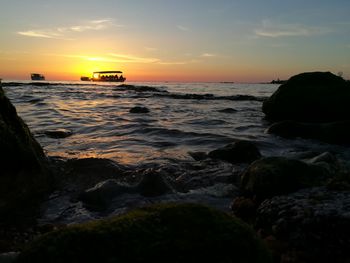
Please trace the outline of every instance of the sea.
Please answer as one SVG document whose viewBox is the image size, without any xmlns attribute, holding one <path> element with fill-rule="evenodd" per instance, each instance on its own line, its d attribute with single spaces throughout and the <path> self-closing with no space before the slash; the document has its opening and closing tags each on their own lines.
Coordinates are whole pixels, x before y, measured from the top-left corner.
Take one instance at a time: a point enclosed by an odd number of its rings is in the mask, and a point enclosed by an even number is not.
<svg viewBox="0 0 350 263">
<path fill-rule="evenodd" d="M 7 95 L 15 106 L 19 115 L 27 124 L 35 137 L 44 149 L 47 156 L 69 159 L 76 158 L 108 158 L 119 164 L 131 167 L 173 167 L 172 171 L 177 179 L 185 178 L 190 172 L 198 181 L 187 189 L 187 195 L 161 197 L 165 200 L 181 199 L 188 200 L 199 200 L 220 208 L 228 208 L 233 197 L 227 193 L 227 185 L 222 185 L 224 175 L 232 172 L 235 168 L 227 164 L 199 166 L 192 153 L 201 152 L 206 153 L 239 140 L 251 141 L 257 146 L 263 156 L 280 156 L 301 158 L 311 152 L 316 153 L 331 152 L 343 159 L 349 159 L 350 155 L 348 148 L 306 139 L 286 139 L 265 132 L 271 123 L 265 119 L 261 103 L 280 87 L 275 84 L 221 83 L 136 82 L 128 82 L 124 84 L 95 82 L 54 82 L 4 81 L 2 85 Z M 88 211 L 79 204 L 72 205 L 71 201 L 61 198 L 57 206 L 57 200 L 48 206 L 51 212 L 47 212 L 46 219 L 52 219 L 61 210 L 66 212 L 65 217 L 60 214 L 62 222 L 78 222 L 101 216 Z M 127 207 L 126 203 L 148 203 L 143 199 L 129 199 L 125 198 L 115 206 L 114 215 Z M 131 113 L 129 110 L 137 106 L 149 109 L 148 113 Z M 57 137 L 49 135 L 57 130 L 68 136 Z M 68 213 L 67 206 L 71 209 Z"/>
</svg>

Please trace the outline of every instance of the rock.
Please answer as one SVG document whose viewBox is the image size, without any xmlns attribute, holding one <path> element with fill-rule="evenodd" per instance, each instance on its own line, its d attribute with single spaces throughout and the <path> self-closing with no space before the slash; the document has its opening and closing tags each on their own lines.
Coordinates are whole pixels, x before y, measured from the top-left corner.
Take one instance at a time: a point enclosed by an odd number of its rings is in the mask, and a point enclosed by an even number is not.
<svg viewBox="0 0 350 263">
<path fill-rule="evenodd" d="M 340 192 L 330 191 L 322 187 L 318 188 L 305 189 L 289 195 L 275 197 L 262 203 L 258 209 L 256 227 L 266 233 L 274 235 L 281 243 L 284 242 L 288 244 L 288 250 L 283 252 L 287 254 L 293 251 L 297 258 L 292 262 L 350 262 L 350 256 L 349 252 L 350 242 L 349 230 L 350 222 L 350 191 Z"/>
<path fill-rule="evenodd" d="M 350 84 L 340 77 L 328 72 L 311 72 L 304 73 L 291 77 L 286 83 L 281 85 L 273 95 L 263 103 L 263 111 L 270 120 L 292 120 L 304 122 L 331 122 L 349 120 L 350 112 Z"/>
<path fill-rule="evenodd" d="M 270 254 L 262 243 L 255 235 L 249 227 L 237 219 L 229 215 L 204 206 L 189 204 L 163 204 L 135 210 L 120 216 L 103 220 L 70 226 L 66 228 L 43 235 L 30 244 L 19 256 L 17 263 L 26 262 L 131 262 L 217 262 L 260 263 L 271 262 Z"/>
<path fill-rule="evenodd" d="M 218 112 L 225 113 L 235 113 L 238 111 L 236 109 L 230 108 L 226 108 L 224 109 L 218 110 Z"/>
<path fill-rule="evenodd" d="M 162 173 L 157 171 L 157 170 L 151 168 L 146 170 L 142 173 L 142 178 L 140 182 L 136 187 L 138 192 L 144 196 L 151 197 L 159 196 L 164 194 L 173 192 L 173 190 L 171 186 L 166 182 L 164 177 Z"/>
<path fill-rule="evenodd" d="M 188 152 L 189 155 L 196 161 L 200 161 L 204 160 L 208 158 L 208 155 L 204 152 Z"/>
<path fill-rule="evenodd" d="M 45 135 L 51 138 L 58 139 L 62 138 L 66 138 L 72 135 L 73 133 L 72 131 L 65 129 L 58 129 L 54 130 L 48 130 L 43 132 Z"/>
<path fill-rule="evenodd" d="M 127 168 L 113 161 L 108 159 L 96 158 L 85 158 L 81 159 L 71 159 L 63 163 L 58 163 L 57 168 L 63 168 L 63 171 L 59 173 L 58 177 L 56 180 L 57 187 L 65 191 L 74 192 L 79 194 L 84 191 L 88 189 L 93 187 L 100 182 L 110 179 L 118 179 L 122 177 L 127 170 Z"/>
<path fill-rule="evenodd" d="M 4 253 L 0 254 L 0 262 L 3 263 L 10 263 L 15 262 L 15 261 L 17 258 L 19 254 L 19 252 L 7 252 L 9 253 Z"/>
<path fill-rule="evenodd" d="M 250 223 L 255 221 L 257 206 L 256 202 L 253 199 L 244 197 L 243 196 L 239 196 L 234 199 L 231 205 L 231 208 L 235 216 L 236 216 L 246 222 L 250 222 Z"/>
<path fill-rule="evenodd" d="M 278 135 L 282 137 L 288 138 L 292 138 L 299 137 L 309 139 L 317 139 L 324 142 L 338 144 L 350 144 L 350 138 L 348 135 L 350 132 L 350 121 L 344 121 L 325 123 L 305 123 L 293 121 L 283 121 L 272 124 L 267 131 L 269 133 Z"/>
<path fill-rule="evenodd" d="M 335 157 L 332 153 L 328 152 L 324 152 L 309 159 L 307 159 L 304 161 L 310 164 L 316 165 L 323 168 L 327 170 L 329 174 L 331 174 L 335 176 L 341 172 L 342 172 L 347 168 L 341 163 L 342 162 Z"/>
<path fill-rule="evenodd" d="M 33 206 L 41 196 L 49 190 L 50 186 L 50 179 L 47 170 L 47 160 L 42 148 L 32 135 L 27 126 L 17 114 L 16 110 L 4 93 L 0 86 L 0 154 L 1 158 L 0 185 L 0 215 L 1 221 L 7 221 L 14 223 L 16 218 L 22 221 L 24 217 L 34 212 Z"/>
<path fill-rule="evenodd" d="M 303 188 L 325 184 L 330 176 L 326 169 L 315 165 L 308 164 L 298 160 L 284 158 L 282 157 L 267 157 L 253 162 L 241 176 L 241 189 L 244 194 L 248 196 L 252 196 L 261 201 L 268 198 L 278 195 L 281 195 L 291 193 Z"/>
<path fill-rule="evenodd" d="M 149 109 L 145 107 L 137 106 L 134 107 L 129 110 L 130 113 L 149 113 Z"/>
<path fill-rule="evenodd" d="M 80 194 L 79 199 L 87 206 L 95 210 L 103 210 L 107 208 L 112 199 L 119 195 L 130 192 L 131 188 L 127 186 L 121 184 L 114 179 L 109 179 L 95 185 L 94 187 L 87 190 Z"/>
<path fill-rule="evenodd" d="M 223 160 L 232 163 L 249 163 L 258 159 L 262 157 L 257 147 L 252 143 L 248 141 L 237 141 L 237 142 L 230 144 L 226 145 L 225 147 L 221 148 L 211 151 L 208 155 L 210 158 Z"/>
</svg>

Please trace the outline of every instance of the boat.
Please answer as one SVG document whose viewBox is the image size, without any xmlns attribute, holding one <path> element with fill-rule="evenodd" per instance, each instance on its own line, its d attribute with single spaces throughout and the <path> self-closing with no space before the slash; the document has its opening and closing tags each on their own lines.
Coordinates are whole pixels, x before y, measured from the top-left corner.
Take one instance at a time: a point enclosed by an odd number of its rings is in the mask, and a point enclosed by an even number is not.
<svg viewBox="0 0 350 263">
<path fill-rule="evenodd" d="M 90 77 L 82 76 L 81 75 L 81 79 L 80 77 L 81 81 L 90 81 L 91 80 Z"/>
<path fill-rule="evenodd" d="M 90 80 L 94 81 L 111 82 L 123 82 L 127 79 L 122 75 L 122 71 L 95 71 L 97 72 L 93 72 L 93 76 Z"/>
<path fill-rule="evenodd" d="M 45 76 L 41 74 L 37 73 L 31 73 L 31 80 L 45 80 Z"/>
</svg>

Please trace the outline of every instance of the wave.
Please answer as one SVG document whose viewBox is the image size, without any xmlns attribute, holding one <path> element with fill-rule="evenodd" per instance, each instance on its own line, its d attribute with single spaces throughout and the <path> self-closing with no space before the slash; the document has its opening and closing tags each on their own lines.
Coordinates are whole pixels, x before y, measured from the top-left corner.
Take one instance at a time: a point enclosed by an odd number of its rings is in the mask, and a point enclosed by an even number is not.
<svg viewBox="0 0 350 263">
<path fill-rule="evenodd" d="M 164 89 L 161 89 L 156 87 L 140 85 L 141 86 L 135 85 L 126 84 L 122 84 L 115 87 L 119 90 L 128 90 L 139 92 L 156 92 L 167 93 L 168 91 Z"/>
<path fill-rule="evenodd" d="M 2 85 L 4 87 L 9 87 L 28 86 L 40 86 L 38 87 L 45 86 L 85 86 L 88 84 L 76 83 L 64 83 L 56 82 L 58 83 L 46 82 L 25 82 L 27 83 L 21 82 L 3 82 Z M 99 85 L 97 84 L 89 83 L 89 85 Z"/>
<path fill-rule="evenodd" d="M 242 95 L 240 94 L 228 96 L 216 96 L 213 94 L 188 94 L 172 93 L 168 93 L 166 94 L 154 94 L 154 96 L 159 97 L 187 100 L 220 100 L 241 101 L 259 101 L 261 102 L 267 99 L 269 97 L 262 96 Z"/>
</svg>

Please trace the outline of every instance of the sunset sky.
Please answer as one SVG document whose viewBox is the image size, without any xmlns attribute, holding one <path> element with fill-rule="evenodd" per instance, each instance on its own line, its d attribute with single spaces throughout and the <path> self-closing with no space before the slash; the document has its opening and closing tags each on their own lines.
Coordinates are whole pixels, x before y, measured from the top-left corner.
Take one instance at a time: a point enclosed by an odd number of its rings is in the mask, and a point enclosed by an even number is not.
<svg viewBox="0 0 350 263">
<path fill-rule="evenodd" d="M 304 71 L 330 71 L 334 73 L 343 72 L 345 78 L 350 78 L 350 0 L 215 0 L 33 0 L 0 0 L 0 78 L 5 80 L 28 79 L 31 72 L 43 73 L 49 80 L 78 80 L 82 75 L 91 76 L 92 71 L 103 70 L 122 70 L 129 81 L 223 81 L 252 82 L 269 81 L 276 78 L 283 79 Z"/>
</svg>

